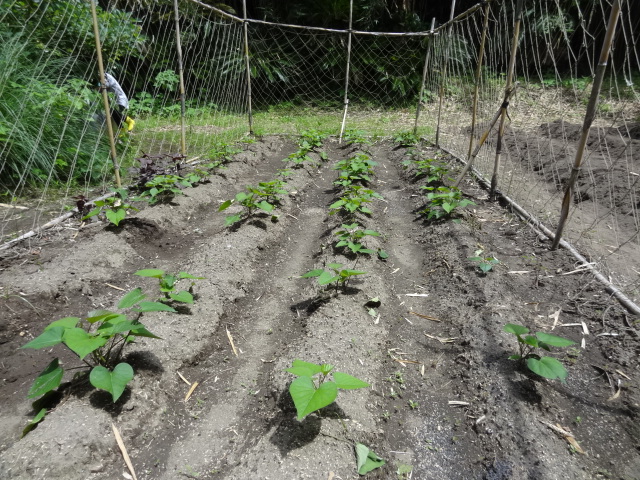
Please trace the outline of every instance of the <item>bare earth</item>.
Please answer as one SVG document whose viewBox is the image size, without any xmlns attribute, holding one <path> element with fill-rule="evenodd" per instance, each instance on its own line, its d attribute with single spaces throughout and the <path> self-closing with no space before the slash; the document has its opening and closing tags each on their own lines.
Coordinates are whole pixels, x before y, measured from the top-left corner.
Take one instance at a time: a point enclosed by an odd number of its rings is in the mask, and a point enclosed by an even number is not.
<svg viewBox="0 0 640 480">
<path fill-rule="evenodd" d="M 387 260 L 359 257 L 356 268 L 368 272 L 350 283 L 347 292 L 329 298 L 312 279 L 300 279 L 299 275 L 333 261 L 352 267 L 357 261 L 335 248 L 334 233 L 342 223 L 338 215 L 328 216 L 328 206 L 336 199 L 334 162 L 351 155 L 354 149 L 326 141 L 329 162 L 296 170 L 287 179 L 289 194 L 278 211 L 279 221 L 257 215 L 235 228 L 226 228 L 218 206 L 248 185 L 273 179 L 296 144 L 278 137 L 269 137 L 251 145 L 209 183 L 185 190 L 173 203 L 146 208 L 117 228 L 101 225 L 79 231 L 60 229 L 4 252 L 0 264 L 0 404 L 0 479 L 130 479 L 112 432 L 112 422 L 119 428 L 139 479 L 356 479 L 355 442 L 365 443 L 388 463 L 366 477 L 383 479 L 640 479 L 640 326 L 589 277 L 575 272 L 574 260 L 563 251 L 549 252 L 547 242 L 499 205 L 486 201 L 487 194 L 470 180 L 464 186 L 465 195 L 476 203 L 458 222 L 425 222 L 415 213 L 425 204 L 420 185 L 401 165 L 405 151 L 385 142 L 371 148 L 378 176 L 370 186 L 385 198 L 373 204 L 373 215 L 360 221 L 384 236 L 369 243 L 390 253 Z M 151 292 L 155 281 L 132 275 L 143 267 L 186 272 L 207 278 L 196 283 L 197 302 L 175 314 L 145 314 L 145 325 L 164 340 L 145 340 L 132 345 L 126 358 L 137 374 L 117 404 L 111 404 L 109 394 L 85 387 L 64 389 L 44 421 L 22 440 L 19 435 L 34 413 L 25 395 L 38 373 L 58 354 L 67 367 L 77 366 L 78 360 L 55 347 L 54 352 L 19 349 L 51 321 L 114 306 L 125 291 L 138 286 Z M 372 388 L 342 392 L 335 403 L 299 422 L 287 388 L 294 376 L 284 371 L 294 359 L 335 365 L 337 370 L 365 379 Z M 558 350 L 557 356 L 569 370 L 568 382 L 548 381 L 520 369 L 506 357 L 518 351 L 515 340 L 501 330 L 506 323 L 516 323 L 576 340 L 578 348 Z M 485 276 L 469 258 L 480 247 L 503 262 Z M 371 317 L 363 305 L 374 296 L 380 299 L 379 317 Z M 571 431 L 583 454 L 549 424 Z M 188 402 L 183 401 L 189 387 L 177 374 L 199 384 Z M 235 357 L 228 340 L 227 329 L 239 351 Z"/>
</svg>

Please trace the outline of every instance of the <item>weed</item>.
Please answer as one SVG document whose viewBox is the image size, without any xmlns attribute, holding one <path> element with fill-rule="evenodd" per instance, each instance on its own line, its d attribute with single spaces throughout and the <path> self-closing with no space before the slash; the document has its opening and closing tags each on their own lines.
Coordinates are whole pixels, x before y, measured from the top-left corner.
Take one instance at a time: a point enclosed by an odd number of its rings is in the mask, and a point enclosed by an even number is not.
<svg viewBox="0 0 640 480">
<path fill-rule="evenodd" d="M 336 263 L 330 263 L 326 265 L 330 269 L 329 271 L 322 269 L 317 269 L 307 272 L 299 278 L 308 278 L 317 277 L 318 285 L 328 285 L 334 282 L 337 291 L 339 285 L 343 284 L 343 290 L 346 290 L 348 280 L 352 277 L 358 275 L 366 274 L 367 272 L 348 269 L 343 269 L 342 264 Z"/>
<path fill-rule="evenodd" d="M 478 267 L 482 273 L 486 274 L 492 270 L 494 266 L 495 266 L 501 263 L 496 257 L 490 256 L 483 256 L 484 250 L 480 249 L 476 250 L 473 257 L 468 257 L 469 260 L 476 262 Z"/>
<path fill-rule="evenodd" d="M 506 324 L 503 330 L 516 336 L 519 348 L 519 354 L 510 356 L 509 359 L 517 360 L 526 365 L 533 372 L 545 378 L 552 379 L 559 379 L 564 383 L 567 376 L 567 372 L 562 363 L 552 357 L 542 356 L 536 353 L 536 349 L 551 350 L 550 346 L 561 347 L 567 347 L 576 343 L 568 339 L 552 335 L 542 332 L 538 332 L 533 335 L 528 335 L 529 331 L 526 327 L 514 324 Z"/>
<path fill-rule="evenodd" d="M 290 383 L 289 391 L 297 411 L 297 417 L 300 421 L 307 415 L 333 403 L 337 397 L 338 389 L 356 389 L 368 387 L 369 384 L 355 377 L 344 373 L 333 371 L 334 367 L 329 364 L 319 365 L 299 360 L 294 360 L 291 367 L 285 370 L 298 377 Z M 333 381 L 326 379 L 331 372 Z M 319 374 L 321 375 L 314 382 L 314 377 Z"/>
<path fill-rule="evenodd" d="M 193 304 L 192 288 L 195 283 L 192 281 L 188 291 L 184 290 L 176 291 L 176 284 L 179 280 L 184 279 L 200 280 L 206 277 L 197 277 L 185 272 L 180 272 L 176 274 L 171 274 L 159 269 L 144 269 L 135 272 L 135 275 L 144 277 L 157 278 L 159 282 L 159 288 L 164 297 L 158 300 L 163 302 L 172 301 L 183 303 Z"/>
<path fill-rule="evenodd" d="M 458 188 L 442 186 L 438 187 L 430 187 L 426 186 L 421 188 L 429 191 L 426 197 L 429 202 L 428 206 L 419 213 L 426 214 L 428 220 L 433 218 L 438 219 L 451 216 L 456 209 L 464 208 L 470 205 L 476 205 L 470 200 L 462 198 L 462 194 Z"/>
</svg>

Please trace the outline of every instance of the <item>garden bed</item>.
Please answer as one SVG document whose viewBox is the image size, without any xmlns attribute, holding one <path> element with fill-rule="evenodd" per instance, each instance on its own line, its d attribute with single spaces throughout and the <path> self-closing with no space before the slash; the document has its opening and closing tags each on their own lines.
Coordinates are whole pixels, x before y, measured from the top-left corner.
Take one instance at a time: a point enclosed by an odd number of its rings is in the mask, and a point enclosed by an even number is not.
<svg viewBox="0 0 640 480">
<path fill-rule="evenodd" d="M 388 463 L 366 475 L 370 478 L 543 479 L 640 478 L 640 391 L 638 384 L 640 341 L 634 322 L 585 272 L 576 272 L 574 261 L 565 251 L 549 252 L 547 241 L 488 197 L 471 179 L 463 184 L 465 198 L 474 201 L 452 219 L 427 220 L 417 214 L 425 207 L 424 179 L 416 178 L 407 149 L 387 142 L 358 147 L 327 140 L 320 149 L 329 156 L 326 162 L 316 153 L 285 177 L 288 193 L 273 213 L 256 213 L 227 228 L 224 217 L 238 213 L 238 204 L 218 213 L 220 205 L 248 186 L 275 179 L 297 147 L 296 141 L 270 136 L 250 146 L 206 184 L 186 189 L 170 203 L 147 208 L 117 226 L 97 227 L 78 232 L 59 230 L 8 254 L 1 264 L 2 312 L 0 355 L 2 359 L 0 477 L 8 479 L 78 479 L 121 478 L 127 470 L 113 435 L 111 422 L 119 429 L 139 479 L 358 478 L 354 444 L 364 443 Z M 195 284 L 196 302 L 174 314 L 145 314 L 145 325 L 163 340 L 143 339 L 129 347 L 125 357 L 137 374 L 115 405 L 107 393 L 87 387 L 65 389 L 41 425 L 19 441 L 22 430 L 34 413 L 26 395 L 34 379 L 59 351 L 18 349 L 54 320 L 114 306 L 126 291 L 138 286 L 152 292 L 155 280 L 132 275 L 150 267 L 206 277 Z M 336 162 L 364 150 L 377 164 L 369 187 L 383 197 L 370 202 L 371 214 L 356 217 L 363 226 L 382 234 L 368 240 L 367 246 L 388 256 L 350 254 L 334 245 L 344 218 L 329 211 L 338 198 Z M 295 359 L 332 366 L 369 383 L 371 388 L 341 391 L 336 402 L 298 421 L 288 387 L 294 376 L 285 371 Z M 502 330 L 509 323 L 569 338 L 577 344 L 551 353 L 569 370 L 566 384 L 537 376 L 507 358 L 519 350 L 515 337 Z M 334 262 L 362 272 L 335 293 L 300 275 Z M 485 274 L 472 259 L 479 254 L 501 261 Z M 60 360 L 70 368 L 78 363 L 71 353 Z M 426 159 L 440 154 L 422 145 Z M 456 163 L 442 156 L 442 164 L 453 170 Z M 199 383 L 186 403 L 189 384 Z M 381 305 L 364 307 L 374 297 Z"/>
</svg>

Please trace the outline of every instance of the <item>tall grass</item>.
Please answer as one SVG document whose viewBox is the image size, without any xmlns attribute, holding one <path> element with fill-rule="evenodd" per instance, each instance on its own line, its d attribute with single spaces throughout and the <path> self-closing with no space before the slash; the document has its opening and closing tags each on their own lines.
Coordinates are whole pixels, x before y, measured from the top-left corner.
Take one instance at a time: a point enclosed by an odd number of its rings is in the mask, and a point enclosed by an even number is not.
<svg viewBox="0 0 640 480">
<path fill-rule="evenodd" d="M 91 91 L 87 82 L 72 75 L 72 60 L 63 58 L 45 59 L 43 53 L 28 45 L 19 35 L 0 34 L 0 182 L 1 194 L 20 194 L 26 187 L 47 185 L 75 180 L 88 183 L 97 178 L 108 157 L 108 147 L 101 137 L 100 126 L 88 122 L 98 104 L 92 105 L 91 99 L 99 98 L 97 93 Z"/>
</svg>

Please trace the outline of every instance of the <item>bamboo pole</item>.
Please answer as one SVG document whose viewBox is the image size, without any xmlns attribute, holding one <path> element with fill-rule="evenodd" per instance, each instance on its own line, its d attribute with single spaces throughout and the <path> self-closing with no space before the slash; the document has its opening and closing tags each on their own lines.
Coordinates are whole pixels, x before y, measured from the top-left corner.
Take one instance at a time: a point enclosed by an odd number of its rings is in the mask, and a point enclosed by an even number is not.
<svg viewBox="0 0 640 480">
<path fill-rule="evenodd" d="M 591 126 L 595 116 L 599 95 L 608 61 L 612 44 L 613 37 L 615 32 L 621 8 L 621 0 L 614 0 L 607 27 L 606 35 L 603 43 L 587 109 L 583 124 L 581 137 L 579 141 L 573 167 L 565 189 L 558 226 L 556 232 L 551 248 L 551 250 L 557 249 L 568 215 L 571 202 L 574 185 L 580 172 L 582 160 L 584 156 L 585 148 Z"/>
<path fill-rule="evenodd" d="M 451 38 L 456 0 L 452 0 L 449 23 L 447 31 L 447 38 L 443 71 L 441 77 L 441 82 L 439 92 L 439 102 L 436 131 L 435 144 L 439 148 L 439 142 L 441 118 L 442 109 L 447 72 L 449 60 L 449 49 Z"/>
<path fill-rule="evenodd" d="M 252 104 L 252 98 L 251 77 L 249 53 L 248 34 L 247 9 L 246 4 L 246 0 L 243 0 L 243 17 L 244 39 L 245 61 L 246 67 L 247 89 L 247 102 L 248 114 L 249 134 L 253 136 L 253 127 Z"/>
<path fill-rule="evenodd" d="M 505 88 L 505 92 L 512 88 L 516 57 L 518 46 L 522 15 L 522 8 L 523 0 L 518 0 L 516 4 L 514 27 L 509 64 Z M 495 200 L 498 180 L 505 125 L 505 120 L 507 116 L 508 101 L 501 112 L 496 145 L 496 151 L 489 195 L 490 199 Z"/>
<path fill-rule="evenodd" d="M 348 106 L 349 101 L 348 96 L 349 79 L 350 71 L 351 50 L 352 44 L 353 8 L 353 0 L 350 0 L 349 28 L 348 33 L 347 56 L 345 79 L 344 105 L 343 117 L 341 127 L 339 138 L 339 143 L 341 143 L 345 129 Z"/>
<path fill-rule="evenodd" d="M 489 10 L 490 4 L 486 2 L 484 10 L 484 19 L 478 55 L 478 61 L 475 76 L 475 84 L 472 111 L 472 118 L 468 154 L 466 159 L 470 160 L 473 147 L 476 123 L 477 119 L 477 112 L 479 92 L 484 53 L 488 26 Z"/>
<path fill-rule="evenodd" d="M 176 45 L 178 61 L 178 65 L 180 84 L 181 117 L 181 154 L 185 157 L 187 153 L 186 146 L 186 121 L 185 90 L 183 66 L 183 62 L 180 31 L 179 20 L 179 15 L 178 0 L 174 0 L 175 25 L 176 39 Z"/>
<path fill-rule="evenodd" d="M 114 132 L 111 117 L 111 113 L 107 91 L 104 87 L 106 85 L 106 81 L 102 55 L 100 38 L 95 0 L 91 0 L 91 7 L 93 27 L 95 40 L 98 66 L 104 107 L 105 111 L 106 123 L 110 146 L 110 154 L 114 170 L 115 179 L 117 188 L 121 188 L 121 181 L 116 149 Z"/>
<path fill-rule="evenodd" d="M 433 45 L 433 37 L 431 37 L 428 44 L 425 59 L 423 70 L 421 85 L 416 111 L 416 115 L 414 127 L 414 135 L 417 135 L 417 132 L 422 105 L 427 73 L 430 60 L 430 56 Z M 435 25 L 435 16 L 432 20 L 430 32 L 433 33 Z"/>
<path fill-rule="evenodd" d="M 472 154 L 468 158 L 465 166 L 453 186 L 458 187 L 463 178 L 471 167 L 482 146 L 484 145 L 491 131 L 499 119 L 502 113 L 508 106 L 510 97 L 512 96 L 515 91 L 515 84 L 512 88 L 506 91 L 501 105 L 494 116 L 489 125 L 481 137 Z"/>
</svg>

